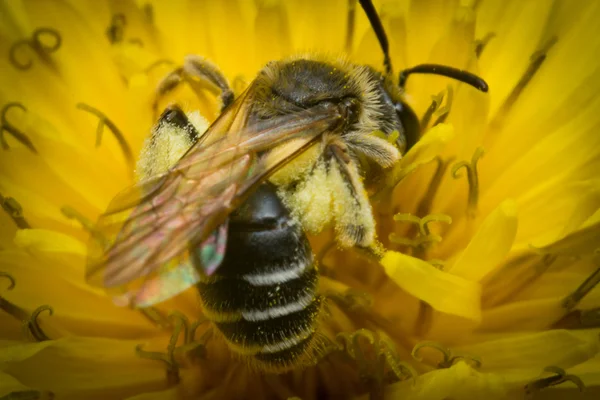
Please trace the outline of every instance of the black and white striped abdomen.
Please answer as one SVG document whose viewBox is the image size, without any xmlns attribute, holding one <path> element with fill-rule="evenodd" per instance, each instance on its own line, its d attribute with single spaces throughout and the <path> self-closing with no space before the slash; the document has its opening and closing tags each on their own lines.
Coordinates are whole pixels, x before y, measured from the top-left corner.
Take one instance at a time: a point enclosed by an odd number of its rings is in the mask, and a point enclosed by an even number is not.
<svg viewBox="0 0 600 400">
<path fill-rule="evenodd" d="M 321 307 L 321 298 L 317 295 L 318 273 L 314 265 L 311 247 L 299 224 L 294 221 L 277 196 L 272 184 L 263 184 L 230 218 L 227 248 L 224 261 L 214 275 L 197 285 L 206 315 L 222 334 L 232 350 L 239 354 L 250 356 L 264 370 L 281 371 L 297 362 L 311 347 L 315 334 L 317 320 Z"/>
</svg>

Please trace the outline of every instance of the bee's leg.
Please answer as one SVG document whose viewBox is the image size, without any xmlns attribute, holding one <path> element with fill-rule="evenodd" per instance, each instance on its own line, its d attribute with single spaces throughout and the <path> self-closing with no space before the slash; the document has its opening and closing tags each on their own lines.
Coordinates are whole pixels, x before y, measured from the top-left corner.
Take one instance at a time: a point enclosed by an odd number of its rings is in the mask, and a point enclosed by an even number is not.
<svg viewBox="0 0 600 400">
<path fill-rule="evenodd" d="M 153 104 L 153 110 L 156 117 L 158 106 L 159 100 L 164 96 L 176 88 L 183 80 L 183 67 L 178 67 L 166 76 L 159 82 L 157 87 L 155 91 L 155 98 Z"/>
<path fill-rule="evenodd" d="M 337 142 L 327 145 L 326 155 L 329 159 L 328 168 L 328 181 L 338 195 L 334 199 L 334 207 L 336 238 L 343 247 L 376 248 L 374 216 L 366 192 L 360 178 L 356 164 L 347 149 L 343 144 Z"/>
<path fill-rule="evenodd" d="M 205 89 L 220 97 L 221 103 L 221 112 L 234 101 L 234 93 L 227 80 L 216 65 L 200 56 L 196 55 L 187 55 L 184 60 L 183 66 L 176 69 L 166 76 L 159 84 L 156 90 L 156 99 L 154 103 L 154 108 L 156 111 L 158 100 L 162 97 L 173 90 L 183 82 L 187 81 L 192 87 L 196 91 L 200 89 Z"/>
<path fill-rule="evenodd" d="M 219 95 L 221 100 L 221 112 L 232 103 L 234 99 L 234 94 L 227 81 L 227 80 L 215 64 L 197 55 L 189 55 L 184 58 L 183 70 L 187 78 L 204 83 L 208 83 L 207 88 L 214 93 Z"/>
</svg>

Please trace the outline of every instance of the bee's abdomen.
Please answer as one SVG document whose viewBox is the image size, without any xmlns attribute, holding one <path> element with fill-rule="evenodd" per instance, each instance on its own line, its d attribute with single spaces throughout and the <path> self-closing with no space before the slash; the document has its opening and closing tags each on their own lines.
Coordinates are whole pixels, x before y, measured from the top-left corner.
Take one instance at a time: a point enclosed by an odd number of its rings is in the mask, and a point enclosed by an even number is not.
<svg viewBox="0 0 600 400">
<path fill-rule="evenodd" d="M 276 195 L 274 188 L 268 184 L 264 184 L 251 197 L 230 219 L 229 236 L 224 260 L 214 276 L 198 284 L 200 295 L 206 315 L 221 333 L 232 349 L 238 353 L 250 356 L 265 370 L 283 370 L 300 359 L 311 346 L 315 335 L 316 323 L 321 307 L 321 298 L 317 295 L 318 273 L 314 265 L 310 244 L 298 224 L 294 223 Z"/>
</svg>

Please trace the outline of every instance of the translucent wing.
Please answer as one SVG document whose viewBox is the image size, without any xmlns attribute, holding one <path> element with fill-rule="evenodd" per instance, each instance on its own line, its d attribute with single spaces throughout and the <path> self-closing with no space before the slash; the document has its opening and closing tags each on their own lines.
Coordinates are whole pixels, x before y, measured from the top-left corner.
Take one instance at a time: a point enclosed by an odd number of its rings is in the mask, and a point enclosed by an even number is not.
<svg viewBox="0 0 600 400">
<path fill-rule="evenodd" d="M 321 134 L 334 128 L 342 118 L 336 105 L 326 103 L 297 113 L 278 116 L 267 120 L 251 119 L 252 96 L 250 91 L 228 108 L 210 128 L 201 141 L 195 144 L 169 172 L 123 193 L 112 202 L 107 211 L 98 221 L 97 228 L 103 238 L 90 252 L 87 273 L 88 282 L 106 287 L 123 289 L 119 292 L 131 299 L 142 289 L 157 282 L 177 282 L 177 273 L 188 273 L 189 283 L 199 278 L 193 275 L 195 270 L 189 259 L 216 228 L 225 222 L 228 215 L 242 203 L 256 185 L 265 180 L 269 175 L 309 147 Z M 163 297 L 179 289 L 162 289 L 163 293 L 152 298 Z"/>
</svg>

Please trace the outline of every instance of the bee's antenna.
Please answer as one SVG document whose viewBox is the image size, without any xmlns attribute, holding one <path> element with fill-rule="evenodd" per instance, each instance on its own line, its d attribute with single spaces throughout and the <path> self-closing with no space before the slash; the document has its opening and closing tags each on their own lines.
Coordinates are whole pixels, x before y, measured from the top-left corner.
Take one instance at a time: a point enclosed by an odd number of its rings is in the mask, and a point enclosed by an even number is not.
<svg viewBox="0 0 600 400">
<path fill-rule="evenodd" d="M 411 68 L 406 69 L 400 72 L 399 79 L 399 86 L 403 88 L 409 75 L 414 73 L 433 74 L 449 77 L 468 84 L 483 92 L 488 92 L 488 84 L 480 77 L 465 70 L 454 68 L 449 66 L 434 64 L 422 64 Z"/>
<path fill-rule="evenodd" d="M 365 12 L 376 35 L 380 45 L 384 54 L 384 64 L 386 76 L 392 73 L 392 69 L 391 60 L 389 54 L 389 46 L 388 39 L 380 19 L 374 6 L 371 0 L 358 0 Z"/>
</svg>

